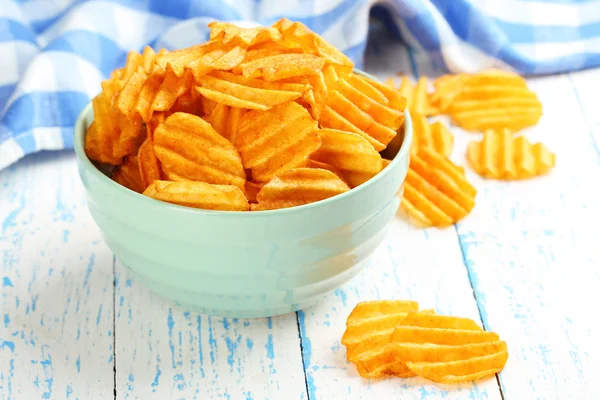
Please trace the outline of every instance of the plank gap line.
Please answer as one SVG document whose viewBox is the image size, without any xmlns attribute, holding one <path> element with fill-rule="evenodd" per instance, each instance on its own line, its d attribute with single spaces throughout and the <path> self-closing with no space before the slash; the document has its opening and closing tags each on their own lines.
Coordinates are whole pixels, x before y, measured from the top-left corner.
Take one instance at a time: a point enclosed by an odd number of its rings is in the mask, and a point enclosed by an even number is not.
<svg viewBox="0 0 600 400">
<path fill-rule="evenodd" d="M 488 330 L 488 324 L 483 315 L 480 304 L 477 294 L 475 286 L 474 286 L 471 272 L 466 255 L 464 248 L 458 229 L 457 224 L 454 224 L 454 229 L 458 240 L 461 253 L 464 265 L 466 269 L 468 278 L 472 291 L 473 296 L 476 304 L 480 319 L 483 325 L 484 330 Z M 496 372 L 495 377 L 501 398 L 504 400 L 504 395 L 503 391 L 502 384 L 497 373 Z"/>
<path fill-rule="evenodd" d="M 116 382 L 117 378 L 116 365 L 117 365 L 116 360 L 116 278 L 117 280 L 116 271 L 116 257 L 117 256 L 113 255 L 112 269 L 113 275 L 113 316 L 112 314 L 113 324 L 113 389 L 114 399 L 117 400 L 117 386 Z"/>
<path fill-rule="evenodd" d="M 304 352 L 302 332 L 300 325 L 299 314 L 300 311 L 296 311 L 296 319 L 298 332 L 298 336 L 300 348 L 300 352 L 302 363 L 306 392 L 308 400 L 313 400 L 315 399 L 311 399 L 308 382 L 305 358 Z"/>
</svg>

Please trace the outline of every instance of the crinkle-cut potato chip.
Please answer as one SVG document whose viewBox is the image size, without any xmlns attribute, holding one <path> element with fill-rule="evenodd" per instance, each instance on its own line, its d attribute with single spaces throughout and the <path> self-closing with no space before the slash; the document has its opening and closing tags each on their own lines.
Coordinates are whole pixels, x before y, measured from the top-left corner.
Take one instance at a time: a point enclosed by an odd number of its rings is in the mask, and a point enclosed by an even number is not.
<svg viewBox="0 0 600 400">
<path fill-rule="evenodd" d="M 341 341 L 346 347 L 347 359 L 355 365 L 359 375 L 365 378 L 379 378 L 390 376 L 404 378 L 418 375 L 435 382 L 448 383 L 461 382 L 490 377 L 503 369 L 508 356 L 507 344 L 495 333 L 485 331 L 474 321 L 467 318 L 439 315 L 432 310 L 418 310 L 417 302 L 397 300 L 380 300 L 359 303 L 348 317 L 344 334 Z"/>
<path fill-rule="evenodd" d="M 285 54 L 272 55 L 246 62 L 239 65 L 233 69 L 233 73 L 240 73 L 246 78 L 261 78 L 267 81 L 276 81 L 293 77 L 304 76 L 318 75 L 325 65 L 325 58 L 310 54 L 304 54 L 291 53 Z"/>
<path fill-rule="evenodd" d="M 273 27 L 277 28 L 283 35 L 285 41 L 290 42 L 295 42 L 301 45 L 304 49 L 308 49 L 320 56 L 325 58 L 327 62 L 334 65 L 339 72 L 350 72 L 354 67 L 354 63 L 344 53 L 299 22 L 293 22 L 286 18 L 282 18 L 273 24 Z"/>
<path fill-rule="evenodd" d="M 246 109 L 228 106 L 224 104 L 218 103 L 213 109 L 210 114 L 205 117 L 204 119 L 211 124 L 214 129 L 233 144 L 235 145 L 241 120 L 243 116 L 247 111 Z"/>
<path fill-rule="evenodd" d="M 311 159 L 310 158 L 307 162 L 306 167 L 309 168 L 323 169 L 328 170 L 334 173 L 343 180 L 342 174 L 336 168 L 329 164 Z"/>
<path fill-rule="evenodd" d="M 341 342 L 346 348 L 346 355 L 348 360 L 356 364 L 360 376 L 375 378 L 393 374 L 403 376 L 411 373 L 406 367 L 394 364 L 393 355 L 387 351 L 385 346 L 391 342 L 394 328 L 409 312 L 418 310 L 418 303 L 413 301 L 395 300 L 377 300 L 358 303 L 346 320 L 346 329 L 342 338 Z"/>
<path fill-rule="evenodd" d="M 250 204 L 251 203 L 257 203 L 257 201 L 256 197 L 258 193 L 262 188 L 264 185 L 264 183 L 257 182 L 247 181 L 245 187 L 245 194 Z"/>
<path fill-rule="evenodd" d="M 418 363 L 412 362 L 406 362 L 407 367 L 416 374 L 426 379 L 436 382 L 449 384 L 454 383 L 470 381 L 491 377 L 503 370 L 508 358 L 508 351 L 501 351 L 499 352 L 462 360 L 447 362 L 422 362 Z"/>
<path fill-rule="evenodd" d="M 381 156 L 366 139 L 355 133 L 325 128 L 318 131 L 322 143 L 315 153 L 311 154 L 311 159 L 325 163 L 332 166 L 341 173 L 343 179 L 348 183 L 351 188 L 358 186 L 371 178 L 381 171 L 382 167 L 382 160 Z"/>
<path fill-rule="evenodd" d="M 309 89 L 308 85 L 289 83 L 267 82 L 256 79 L 247 79 L 241 76 L 226 72 L 215 72 L 210 75 L 204 76 L 197 83 L 201 86 L 195 87 L 202 96 L 219 103 L 234 107 L 266 111 L 276 106 L 299 98 Z"/>
<path fill-rule="evenodd" d="M 242 189 L 245 187 L 246 175 L 239 155 L 235 148 L 229 141 L 214 130 L 210 124 L 198 116 L 182 113 L 174 113 L 156 128 L 153 134 L 154 146 L 154 151 L 161 164 L 163 170 L 168 177 L 176 177 L 193 181 L 199 181 L 213 184 L 234 185 Z"/>
<path fill-rule="evenodd" d="M 147 188 L 154 180 L 160 180 L 162 176 L 160 164 L 154 152 L 154 150 L 151 133 L 149 132 L 145 140 L 138 150 L 137 159 L 138 157 L 139 173 L 143 189 Z"/>
<path fill-rule="evenodd" d="M 411 114 L 413 121 L 413 141 L 411 145 L 411 155 L 417 154 L 421 149 L 426 148 L 432 149 L 442 155 L 447 157 L 451 154 L 454 142 L 454 138 L 452 134 L 446 126 L 442 122 L 438 121 L 432 124 L 428 123 L 426 116 L 422 114 Z"/>
<path fill-rule="evenodd" d="M 249 205 L 247 200 L 242 191 L 238 186 L 209 184 L 204 182 L 194 182 L 190 181 L 182 182 L 176 182 L 156 180 L 142 193 L 157 200 L 184 206 L 210 210 L 245 211 L 249 210 Z"/>
<path fill-rule="evenodd" d="M 151 107 L 153 111 L 165 111 L 170 109 L 178 98 L 190 90 L 194 79 L 192 73 L 187 73 L 180 77 L 176 76 L 172 70 L 167 70 L 167 71 L 161 85 L 156 93 Z"/>
<path fill-rule="evenodd" d="M 476 191 L 464 176 L 464 171 L 449 160 L 432 150 L 424 147 L 418 154 L 411 156 L 409 170 L 405 181 L 404 194 L 401 205 L 405 211 L 421 225 L 442 227 L 450 225 L 465 217 L 474 208 Z"/>
<path fill-rule="evenodd" d="M 442 345 L 462 345 L 472 343 L 480 343 L 500 340 L 498 334 L 492 332 L 473 330 L 441 329 L 443 328 L 429 328 L 409 326 L 396 326 L 392 336 L 392 342 L 403 342 L 416 343 L 430 343 Z"/>
<path fill-rule="evenodd" d="M 397 130 L 404 121 L 404 113 L 387 105 L 391 102 L 381 91 L 377 94 L 378 89 L 366 81 L 361 85 L 352 86 L 347 79 L 339 79 L 328 92 L 325 104 L 320 114 L 319 122 L 322 127 L 329 128 L 357 133 L 362 136 L 378 151 L 382 151 L 392 140 L 397 134 Z M 386 104 L 377 102 L 383 97 L 387 99 Z M 361 89 L 366 91 L 361 93 Z"/>
<path fill-rule="evenodd" d="M 210 41 L 219 41 L 225 44 L 230 43 L 239 44 L 248 47 L 264 43 L 277 42 L 281 40 L 283 36 L 275 27 L 262 27 L 244 28 L 236 26 L 235 24 L 217 21 L 213 21 L 208 24 L 210 31 Z"/>
<path fill-rule="evenodd" d="M 121 164 L 112 171 L 112 179 L 121 185 L 129 189 L 139 193 L 143 192 L 145 188 L 139 170 L 138 157 L 134 155 L 130 155 L 125 157 Z"/>
<path fill-rule="evenodd" d="M 253 180 L 259 182 L 267 182 L 276 175 L 290 169 L 305 166 L 310 155 L 319 148 L 321 144 L 316 121 L 312 118 L 306 109 L 294 102 L 287 102 L 267 112 L 257 110 L 248 112 L 243 117 L 238 132 L 236 146 L 241 155 L 244 167 L 251 170 Z"/>
<path fill-rule="evenodd" d="M 526 179 L 548 173 L 555 166 L 555 156 L 543 143 L 537 143 L 533 145 L 523 136 L 516 137 L 508 130 L 498 131 L 488 130 L 484 132 L 483 141 L 473 141 L 469 143 L 467 150 L 467 159 L 472 168 L 480 175 L 486 178 L 504 180 L 513 180 Z"/>
<path fill-rule="evenodd" d="M 494 70 L 488 70 L 475 74 L 461 74 L 454 76 L 443 76 L 434 82 L 435 91 L 430 98 L 431 102 L 438 107 L 440 111 L 448 113 L 456 124 L 469 131 L 478 131 L 490 129 L 508 129 L 515 132 L 527 127 L 537 124 L 542 114 L 542 106 L 536 94 L 529 89 L 525 80 L 517 74 L 510 72 Z"/>
<path fill-rule="evenodd" d="M 307 168 L 294 168 L 286 171 L 274 177 L 264 185 L 257 195 L 258 204 L 252 204 L 250 208 L 254 211 L 278 209 L 299 206 L 320 201 L 346 192 L 351 189 L 335 174 L 327 170 Z"/>
<path fill-rule="evenodd" d="M 122 158 L 113 156 L 112 151 L 112 139 L 105 131 L 101 131 L 97 129 L 99 117 L 89 127 L 85 137 L 85 149 L 86 153 L 90 159 L 97 161 L 101 163 L 106 163 L 112 165 L 118 165 L 122 162 Z"/>
<path fill-rule="evenodd" d="M 476 322 L 471 319 L 467 318 L 434 314 L 425 313 L 410 311 L 402 321 L 402 326 L 432 327 L 430 328 L 450 329 L 473 330 L 483 330 Z"/>
<path fill-rule="evenodd" d="M 171 114 L 177 112 L 182 112 L 199 116 L 205 115 L 203 105 L 201 98 L 202 97 L 197 90 L 192 89 L 181 96 L 177 98 L 176 102 L 174 104 L 168 112 Z"/>
</svg>

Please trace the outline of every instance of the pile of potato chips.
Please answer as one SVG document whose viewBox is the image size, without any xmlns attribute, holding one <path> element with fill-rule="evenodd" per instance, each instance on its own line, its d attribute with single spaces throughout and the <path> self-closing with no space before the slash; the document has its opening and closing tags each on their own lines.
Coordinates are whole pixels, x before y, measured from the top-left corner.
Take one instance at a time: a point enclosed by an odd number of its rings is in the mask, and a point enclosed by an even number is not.
<svg viewBox="0 0 600 400">
<path fill-rule="evenodd" d="M 348 317 L 342 343 L 346 348 L 347 359 L 355 365 L 360 375 L 366 378 L 380 378 L 388 376 L 403 378 L 419 376 L 438 383 L 455 383 L 492 377 L 503 369 L 508 357 L 507 345 L 496 333 L 485 331 L 474 321 L 467 318 L 439 315 L 432 310 L 419 310 L 418 302 L 398 300 L 378 300 L 359 303 Z"/>
<path fill-rule="evenodd" d="M 102 92 L 93 99 L 94 121 L 86 134 L 86 152 L 93 161 L 114 165 L 113 179 L 127 188 L 159 200 L 185 206 L 214 210 L 253 211 L 293 207 L 325 199 L 348 191 L 375 176 L 390 162 L 379 154 L 393 141 L 404 122 L 405 98 L 398 92 L 379 82 L 353 73 L 354 65 L 348 57 L 302 24 L 281 19 L 269 27 L 241 28 L 229 23 L 212 22 L 209 42 L 170 52 L 162 50 L 157 53 L 147 46 L 142 54 L 131 52 L 124 67 L 115 71 L 102 84 Z"/>
<path fill-rule="evenodd" d="M 388 86 L 396 89 L 406 98 L 413 122 L 413 141 L 411 149 L 411 161 L 402 202 L 402 208 L 409 220 L 423 227 L 435 226 L 440 227 L 452 225 L 469 214 L 475 203 L 476 189 L 466 180 L 463 168 L 454 164 L 449 158 L 454 144 L 454 137 L 448 128 L 440 121 L 430 123 L 428 117 L 445 114 L 450 117 L 451 122 L 470 132 L 483 132 L 483 140 L 469 143 L 467 151 L 467 161 L 474 171 L 485 178 L 507 180 L 527 179 L 547 173 L 555 164 L 555 156 L 541 142 L 533 145 L 523 136 L 514 136 L 518 132 L 537 123 L 542 114 L 542 106 L 535 93 L 528 88 L 525 80 L 517 74 L 496 70 L 488 70 L 473 74 L 445 75 L 434 80 L 430 91 L 427 77 L 420 77 L 415 84 L 405 75 L 397 87 L 392 77 L 387 82 Z"/>
</svg>

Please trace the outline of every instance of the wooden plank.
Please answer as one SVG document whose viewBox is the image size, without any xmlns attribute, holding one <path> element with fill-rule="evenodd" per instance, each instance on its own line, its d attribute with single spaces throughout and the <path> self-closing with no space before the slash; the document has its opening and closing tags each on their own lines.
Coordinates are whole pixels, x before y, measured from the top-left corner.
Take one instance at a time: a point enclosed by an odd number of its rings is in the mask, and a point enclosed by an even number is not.
<svg viewBox="0 0 600 400">
<path fill-rule="evenodd" d="M 598 111 L 598 106 L 600 103 L 600 69 L 590 69 L 568 75 L 575 89 L 575 95 L 584 114 L 585 119 L 595 140 L 595 148 L 600 155 L 600 114 Z"/>
<path fill-rule="evenodd" d="M 532 142 L 543 141 L 556 155 L 556 168 L 547 176 L 523 182 L 484 181 L 467 168 L 468 176 L 479 190 L 476 207 L 472 217 L 457 225 L 461 244 L 486 328 L 498 332 L 508 344 L 510 355 L 506 366 L 500 377 L 505 399 L 589 399 L 597 397 L 597 387 L 593 384 L 600 369 L 600 327 L 592 316 L 600 305 L 600 284 L 598 239 L 600 235 L 600 192 L 597 187 L 600 174 L 600 159 L 570 80 L 565 76 L 530 79 L 531 86 L 538 94 L 544 106 L 544 116 L 537 126 L 524 132 Z M 457 135 L 459 142 L 465 139 L 467 134 Z M 463 150 L 465 143 L 457 143 Z"/>
<path fill-rule="evenodd" d="M 101 241 L 99 233 L 83 201 L 83 192 L 73 154 L 52 152 L 28 157 L 0 173 L 0 399 L 38 399 L 113 398 L 113 264 L 112 255 Z"/>
<path fill-rule="evenodd" d="M 125 269 L 118 263 L 117 270 L 116 299 L 116 327 L 117 399 L 124 399 L 227 399 L 307 399 L 295 313 L 275 318 L 249 319 L 216 318 L 187 312 L 158 297 L 128 277 Z"/>
</svg>

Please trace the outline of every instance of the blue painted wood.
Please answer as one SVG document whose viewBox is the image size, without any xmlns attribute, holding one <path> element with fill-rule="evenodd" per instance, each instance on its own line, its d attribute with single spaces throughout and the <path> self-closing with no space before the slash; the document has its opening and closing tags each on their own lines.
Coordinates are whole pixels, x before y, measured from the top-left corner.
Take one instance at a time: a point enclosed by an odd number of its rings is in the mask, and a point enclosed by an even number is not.
<svg viewBox="0 0 600 400">
<path fill-rule="evenodd" d="M 109 399 L 112 395 L 113 365 L 112 269 L 112 256 L 100 239 L 98 232 L 86 210 L 71 153 L 49 153 L 31 156 L 0 172 L 0 328 L 0 399 L 68 399 L 96 397 Z"/>
</svg>

